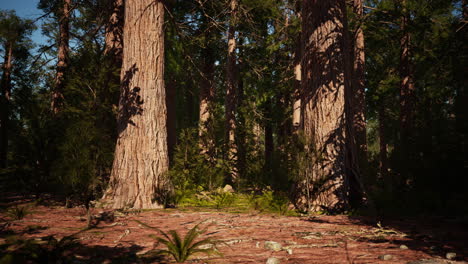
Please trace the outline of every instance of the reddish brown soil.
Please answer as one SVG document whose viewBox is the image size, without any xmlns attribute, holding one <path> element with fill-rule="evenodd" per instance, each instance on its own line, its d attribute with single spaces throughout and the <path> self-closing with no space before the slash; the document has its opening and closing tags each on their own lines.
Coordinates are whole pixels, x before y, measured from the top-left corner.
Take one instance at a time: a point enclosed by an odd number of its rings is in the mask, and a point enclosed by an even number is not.
<svg viewBox="0 0 468 264">
<path fill-rule="evenodd" d="M 31 213 L 21 220 L 11 221 L 9 226 L 0 232 L 0 244 L 4 243 L 6 235 L 15 234 L 30 238 L 38 238 L 52 235 L 58 238 L 74 234 L 81 245 L 72 252 L 83 263 L 164 263 L 171 262 L 170 257 L 162 260 L 142 258 L 142 254 L 154 248 L 161 248 L 150 235 L 159 235 L 156 231 L 144 227 L 134 220 L 138 220 L 165 231 L 176 230 L 182 234 L 204 220 L 203 226 L 211 224 L 206 235 L 226 242 L 217 246 L 223 256 L 198 254 L 192 257 L 188 263 L 265 263 L 268 258 L 275 257 L 283 263 L 401 263 L 424 259 L 444 259 L 446 252 L 456 252 L 458 263 L 468 260 L 468 234 L 465 222 L 454 219 L 413 219 L 382 221 L 382 229 L 378 227 L 375 220 L 358 217 L 340 216 L 291 217 L 262 214 L 256 212 L 239 214 L 216 211 L 203 211 L 170 209 L 124 214 L 115 214 L 115 217 L 103 217 L 103 211 L 93 209 L 94 216 L 101 216 L 94 227 L 88 230 L 82 231 L 86 226 L 85 210 L 81 208 L 74 208 L 35 206 Z M 291 255 L 285 250 L 275 252 L 264 248 L 264 241 L 274 241 L 293 250 Z M 380 260 L 379 255 L 392 254 L 392 260 Z M 3 221 L 10 221 L 6 215 L 0 215 Z M 399 245 L 405 245 L 410 249 L 401 249 Z"/>
</svg>

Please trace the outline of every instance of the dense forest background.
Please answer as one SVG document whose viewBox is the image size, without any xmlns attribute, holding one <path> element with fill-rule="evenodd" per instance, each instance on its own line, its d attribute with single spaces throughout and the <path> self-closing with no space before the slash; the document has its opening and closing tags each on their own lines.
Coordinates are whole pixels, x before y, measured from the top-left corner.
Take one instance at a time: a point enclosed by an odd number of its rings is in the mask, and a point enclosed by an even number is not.
<svg viewBox="0 0 468 264">
<path fill-rule="evenodd" d="M 309 119 L 306 88 L 310 80 L 304 81 L 308 68 L 328 60 L 309 52 L 304 34 L 312 34 L 309 29 L 320 24 L 326 4 L 318 8 L 316 1 L 272 0 L 168 0 L 156 9 L 165 21 L 157 21 L 164 33 L 164 42 L 155 40 L 159 53 L 140 54 L 138 60 L 154 61 L 163 59 L 164 87 L 158 98 L 165 101 L 164 126 L 155 126 L 167 146 L 158 148 L 167 151 L 169 168 L 161 172 L 169 179 L 162 188 L 167 191 L 156 198 L 160 204 L 172 205 L 203 191 L 212 191 L 229 184 L 238 192 L 256 193 L 269 190 L 277 197 L 288 199 L 301 211 L 313 210 L 334 213 L 333 207 L 314 208 L 308 203 L 320 196 L 324 181 L 308 174 L 326 158 L 317 149 L 316 134 L 308 130 Z M 337 56 L 347 63 L 352 74 L 343 74 L 352 89 L 344 94 L 346 112 L 350 122 L 356 152 L 351 155 L 358 165 L 344 182 L 356 180 L 365 202 L 358 214 L 372 207 L 380 214 L 467 214 L 468 136 L 468 44 L 468 8 L 465 0 L 388 0 L 344 1 L 324 1 L 324 3 L 343 3 L 344 13 L 335 14 L 343 24 L 343 43 Z M 65 201 L 83 203 L 102 198 L 111 179 L 116 143 L 122 132 L 122 104 L 133 104 L 127 114 L 145 117 L 138 108 L 148 101 L 139 95 L 139 87 L 126 89 L 128 62 L 126 30 L 146 36 L 152 32 L 152 26 L 132 28 L 132 24 L 124 24 L 132 13 L 122 0 L 40 0 L 39 7 L 45 13 L 35 21 L 20 18 L 12 11 L 2 10 L 0 14 L 1 72 L 0 191 L 41 195 L 50 194 Z M 48 43 L 39 47 L 29 39 L 39 20 Z M 136 144 L 132 151 L 144 153 L 145 144 Z M 137 48 L 147 52 L 150 48 L 139 42 Z M 314 127 L 327 127 L 326 122 Z"/>
</svg>

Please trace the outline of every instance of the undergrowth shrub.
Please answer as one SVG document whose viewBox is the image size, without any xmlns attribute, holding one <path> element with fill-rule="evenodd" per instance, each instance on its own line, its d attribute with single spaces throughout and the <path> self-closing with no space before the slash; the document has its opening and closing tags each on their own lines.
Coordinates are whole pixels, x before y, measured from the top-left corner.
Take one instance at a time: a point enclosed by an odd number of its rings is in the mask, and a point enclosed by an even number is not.
<svg viewBox="0 0 468 264">
<path fill-rule="evenodd" d="M 180 201 L 184 196 L 184 192 L 189 190 L 189 194 L 193 190 L 197 190 L 201 187 L 205 190 L 212 190 L 222 185 L 225 176 L 229 169 L 227 162 L 221 157 L 209 157 L 208 155 L 202 154 L 200 149 L 198 131 L 193 128 L 183 129 L 180 134 L 179 139 L 179 144 L 176 146 L 173 159 L 173 165 L 169 173 L 169 175 L 176 190 L 178 190 L 177 197 L 174 199 Z"/>
</svg>

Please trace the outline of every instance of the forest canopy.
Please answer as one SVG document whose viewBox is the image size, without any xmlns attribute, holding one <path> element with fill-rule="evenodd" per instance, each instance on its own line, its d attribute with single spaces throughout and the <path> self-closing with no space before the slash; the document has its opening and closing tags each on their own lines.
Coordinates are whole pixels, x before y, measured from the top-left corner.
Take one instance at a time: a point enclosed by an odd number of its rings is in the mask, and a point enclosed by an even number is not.
<svg viewBox="0 0 468 264">
<path fill-rule="evenodd" d="M 268 194 L 291 205 L 299 212 L 405 214 L 467 214 L 468 136 L 468 9 L 466 0 L 283 0 L 40 0 L 38 6 L 44 14 L 34 20 L 22 18 L 9 10 L 0 10 L 1 97 L 0 130 L 0 192 L 51 196 L 70 205 L 84 204 L 88 209 L 94 201 L 106 208 L 159 208 L 176 206 L 184 201 L 227 187 L 241 194 Z M 33 30 L 41 30 L 46 44 L 34 43 L 31 38 Z"/>
</svg>

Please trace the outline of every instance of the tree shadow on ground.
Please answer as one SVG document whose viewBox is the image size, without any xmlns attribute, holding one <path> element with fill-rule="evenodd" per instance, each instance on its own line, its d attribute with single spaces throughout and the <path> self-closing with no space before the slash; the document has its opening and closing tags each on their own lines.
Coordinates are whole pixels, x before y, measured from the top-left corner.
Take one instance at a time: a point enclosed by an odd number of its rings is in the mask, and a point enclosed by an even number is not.
<svg viewBox="0 0 468 264">
<path fill-rule="evenodd" d="M 372 236 L 355 235 L 354 241 L 374 244 L 389 243 L 398 248 L 403 245 L 409 249 L 423 252 L 435 258 L 440 258 L 445 259 L 447 253 L 453 252 L 457 255 L 455 260 L 464 261 L 468 261 L 468 249 L 466 245 L 468 234 L 468 219 L 464 218 L 436 217 L 416 217 L 394 218 L 388 217 L 384 219 L 376 219 L 375 217 L 353 216 L 344 216 L 331 219 L 324 217 L 311 217 L 303 220 L 305 221 L 322 224 L 335 224 L 341 226 L 359 225 L 371 227 Z"/>
</svg>

